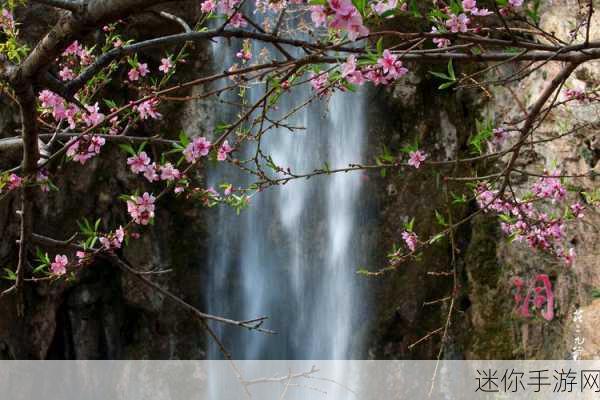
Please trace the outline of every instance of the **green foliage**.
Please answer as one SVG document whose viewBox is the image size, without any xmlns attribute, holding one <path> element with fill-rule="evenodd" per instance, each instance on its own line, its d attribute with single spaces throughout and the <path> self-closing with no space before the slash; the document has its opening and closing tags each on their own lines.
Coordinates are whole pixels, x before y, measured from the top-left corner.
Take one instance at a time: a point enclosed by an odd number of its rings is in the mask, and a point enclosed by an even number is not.
<svg viewBox="0 0 600 400">
<path fill-rule="evenodd" d="M 16 281 L 17 277 L 16 273 L 12 270 L 9 268 L 4 268 L 5 273 L 6 274 L 2 276 L 2 280 L 3 279 L 11 281 Z"/>
<path fill-rule="evenodd" d="M 81 233 L 85 239 L 82 244 L 85 249 L 92 249 L 95 245 L 99 239 L 98 230 L 99 226 L 101 222 L 101 219 L 97 219 L 93 225 L 85 218 L 81 221 L 77 221 Z"/>
<path fill-rule="evenodd" d="M 476 120 L 476 134 L 472 135 L 469 141 L 469 145 L 472 147 L 473 151 L 479 154 L 482 154 L 484 149 L 483 145 L 493 136 L 493 122 L 490 118 L 482 121 Z"/>
<path fill-rule="evenodd" d="M 445 82 L 438 86 L 438 90 L 443 90 L 448 88 L 452 86 L 457 83 L 457 80 L 455 74 L 454 68 L 451 60 L 449 60 L 447 68 L 447 74 L 442 73 L 433 71 L 429 71 L 430 74 L 439 78 L 447 82 Z"/>
</svg>

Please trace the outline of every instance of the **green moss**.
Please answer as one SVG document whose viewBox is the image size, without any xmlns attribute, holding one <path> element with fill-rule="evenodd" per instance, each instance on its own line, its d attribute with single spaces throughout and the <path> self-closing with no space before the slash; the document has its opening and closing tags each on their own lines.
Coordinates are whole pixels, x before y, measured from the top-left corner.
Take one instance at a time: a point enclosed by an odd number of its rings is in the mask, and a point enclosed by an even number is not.
<svg viewBox="0 0 600 400">
<path fill-rule="evenodd" d="M 481 215 L 476 217 L 473 222 L 472 235 L 465 259 L 466 263 L 469 267 L 471 278 L 478 285 L 486 286 L 488 288 L 496 288 L 502 271 L 498 263 L 496 253 L 498 240 L 501 240 L 499 232 L 498 220 L 492 216 L 485 216 Z"/>
</svg>

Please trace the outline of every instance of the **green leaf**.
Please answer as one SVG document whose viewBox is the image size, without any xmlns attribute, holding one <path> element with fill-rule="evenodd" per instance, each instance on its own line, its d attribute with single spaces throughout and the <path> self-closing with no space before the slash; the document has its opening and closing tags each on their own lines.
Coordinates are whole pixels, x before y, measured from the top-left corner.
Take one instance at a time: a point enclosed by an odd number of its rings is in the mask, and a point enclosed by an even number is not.
<svg viewBox="0 0 600 400">
<path fill-rule="evenodd" d="M 455 74 L 452 62 L 452 59 L 450 59 L 448 65 L 448 73 L 451 79 L 454 81 L 456 80 Z"/>
<path fill-rule="evenodd" d="M 16 273 L 8 268 L 4 268 L 4 271 L 7 273 L 2 278 L 7 280 L 16 281 L 17 277 Z"/>
<path fill-rule="evenodd" d="M 446 221 L 444 216 L 436 210 L 435 211 L 435 216 L 438 224 L 444 227 L 447 227 L 448 225 Z"/>
<path fill-rule="evenodd" d="M 126 153 L 132 156 L 136 156 L 137 155 L 135 151 L 131 145 L 129 144 L 119 144 L 119 148 L 120 148 Z"/>
<path fill-rule="evenodd" d="M 380 37 L 377 42 L 376 45 L 377 54 L 381 55 L 381 53 L 382 55 L 384 50 L 383 45 L 383 37 Z"/>
<path fill-rule="evenodd" d="M 452 80 L 452 78 L 446 74 L 433 71 L 429 71 L 430 74 L 440 78 L 444 80 Z"/>
<path fill-rule="evenodd" d="M 433 244 L 445 237 L 445 234 L 443 233 L 439 233 L 432 237 L 429 241 L 430 244 Z"/>
<path fill-rule="evenodd" d="M 450 87 L 454 85 L 456 83 L 453 81 L 451 82 L 447 82 L 440 85 L 438 87 L 439 90 L 443 90 Z"/>
</svg>

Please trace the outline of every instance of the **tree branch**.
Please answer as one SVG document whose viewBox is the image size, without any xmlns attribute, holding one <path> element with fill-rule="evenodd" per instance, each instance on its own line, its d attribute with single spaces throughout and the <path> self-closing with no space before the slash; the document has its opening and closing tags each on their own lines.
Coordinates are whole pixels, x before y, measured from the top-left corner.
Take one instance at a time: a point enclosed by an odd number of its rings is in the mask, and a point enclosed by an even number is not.
<svg viewBox="0 0 600 400">
<path fill-rule="evenodd" d="M 84 4 L 82 1 L 64 0 L 31 0 L 34 2 L 65 10 L 69 11 L 75 14 L 80 13 L 84 10 Z"/>
</svg>

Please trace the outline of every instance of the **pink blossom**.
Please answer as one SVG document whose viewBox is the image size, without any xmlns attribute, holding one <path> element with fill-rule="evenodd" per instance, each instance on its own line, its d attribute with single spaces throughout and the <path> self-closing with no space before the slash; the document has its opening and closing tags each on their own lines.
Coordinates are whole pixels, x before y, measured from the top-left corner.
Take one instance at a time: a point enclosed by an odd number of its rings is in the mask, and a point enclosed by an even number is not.
<svg viewBox="0 0 600 400">
<path fill-rule="evenodd" d="M 509 0 L 510 7 L 511 6 L 517 8 L 517 7 L 521 7 L 523 4 L 523 0 Z"/>
<path fill-rule="evenodd" d="M 532 190 L 534 195 L 539 198 L 551 198 L 554 202 L 561 201 L 565 198 L 566 194 L 566 189 L 562 185 L 559 178 L 555 177 L 561 173 L 559 171 L 555 171 L 549 174 L 546 172 L 547 177 L 542 177 L 533 185 Z"/>
<path fill-rule="evenodd" d="M 222 144 L 218 150 L 217 155 L 217 160 L 219 161 L 225 161 L 229 153 L 233 151 L 233 149 L 229 144 L 227 140 L 225 140 Z"/>
<path fill-rule="evenodd" d="M 447 47 L 451 45 L 451 41 L 449 39 L 442 37 L 436 37 L 432 39 L 433 43 L 439 48 L 443 48 Z M 435 27 L 432 27 L 431 33 L 438 33 L 438 29 L 434 26 Z"/>
<path fill-rule="evenodd" d="M 315 74 L 311 74 L 310 83 L 312 87 L 320 96 L 324 96 L 328 94 L 329 87 L 327 86 L 329 77 L 328 73 L 321 73 Z"/>
<path fill-rule="evenodd" d="M 123 242 L 125 235 L 125 231 L 122 226 L 118 226 L 120 227 L 115 231 L 115 237 L 118 242 L 121 243 Z"/>
<path fill-rule="evenodd" d="M 391 53 L 387 48 L 383 53 L 382 58 L 378 59 L 377 63 L 380 66 L 387 78 L 394 80 L 399 78 L 405 75 L 409 71 L 402 66 L 402 62 L 398 60 L 396 56 Z"/>
<path fill-rule="evenodd" d="M 141 120 L 145 120 L 149 118 L 158 119 L 163 116 L 156 110 L 159 100 L 155 98 L 152 98 L 134 107 L 139 114 Z"/>
<path fill-rule="evenodd" d="M 362 17 L 352 3 L 345 0 L 329 0 L 329 5 L 335 13 L 333 20 L 329 23 L 329 27 L 335 29 L 346 30 L 348 33 L 348 38 L 355 41 L 357 37 L 368 34 L 369 30 L 363 25 Z"/>
<path fill-rule="evenodd" d="M 421 164 L 427 157 L 427 156 L 423 151 L 419 150 L 408 153 L 410 154 L 409 155 L 409 159 L 408 164 L 413 167 L 418 169 L 419 167 L 420 169 Z"/>
<path fill-rule="evenodd" d="M 81 265 L 85 263 L 89 257 L 87 253 L 83 251 L 77 251 L 76 254 L 76 256 L 78 260 L 78 265 Z"/>
<path fill-rule="evenodd" d="M 65 68 L 64 66 L 60 72 L 59 70 L 59 75 L 63 81 L 71 80 L 75 78 L 75 74 L 73 72 L 69 67 L 65 66 Z"/>
<path fill-rule="evenodd" d="M 321 5 L 315 5 L 310 7 L 311 13 L 311 19 L 315 27 L 325 26 L 327 19 L 327 15 L 325 7 Z"/>
<path fill-rule="evenodd" d="M 110 235 L 100 237 L 99 241 L 106 250 L 117 249 L 121 248 L 125 236 L 125 232 L 122 226 L 119 227 L 114 234 L 108 234 Z"/>
<path fill-rule="evenodd" d="M 183 154 L 187 161 L 191 163 L 195 162 L 200 157 L 208 155 L 211 147 L 211 143 L 204 137 L 195 138 L 184 150 Z"/>
<path fill-rule="evenodd" d="M 470 19 L 463 13 L 459 15 L 451 14 L 450 19 L 446 21 L 446 25 L 450 31 L 454 33 L 461 32 L 465 33 L 468 29 L 468 24 L 470 23 Z"/>
<path fill-rule="evenodd" d="M 406 231 L 402 232 L 402 237 L 407 246 L 410 250 L 411 252 L 415 252 L 418 242 L 418 238 L 416 234 L 412 232 Z"/>
<path fill-rule="evenodd" d="M 162 180 L 171 181 L 179 179 L 180 175 L 181 175 L 179 170 L 173 167 L 172 163 L 167 162 L 167 163 L 161 166 L 160 169 L 161 173 L 160 178 Z"/>
<path fill-rule="evenodd" d="M 67 156 L 71 157 L 74 161 L 79 162 L 83 165 L 83 164 L 96 155 L 100 153 L 100 149 L 105 143 L 105 139 L 98 136 L 94 136 L 90 137 L 85 135 L 80 138 L 73 139 L 72 144 L 68 147 L 67 152 Z"/>
<path fill-rule="evenodd" d="M 583 211 L 585 208 L 580 202 L 576 202 L 570 206 L 570 209 L 573 214 L 576 218 L 583 218 L 584 216 Z"/>
<path fill-rule="evenodd" d="M 581 101 L 585 100 L 586 96 L 584 91 L 579 89 L 567 89 L 565 93 L 565 96 L 567 100 L 576 100 Z"/>
<path fill-rule="evenodd" d="M 212 0 L 205 0 L 201 5 L 201 11 L 204 13 L 208 13 L 213 12 L 216 8 L 215 2 Z"/>
<path fill-rule="evenodd" d="M 122 47 L 124 44 L 124 42 L 120 39 L 116 39 L 113 43 L 113 47 L 116 48 Z"/>
<path fill-rule="evenodd" d="M 132 218 L 135 223 L 143 225 L 147 225 L 154 217 L 155 207 L 155 197 L 151 194 L 146 192 L 141 196 L 132 196 L 130 200 L 127 201 L 128 212 Z"/>
<path fill-rule="evenodd" d="M 75 105 L 71 104 L 70 103 L 66 109 L 64 109 L 63 115 L 60 119 L 66 118 L 70 128 L 73 129 L 76 127 L 76 121 L 77 113 L 79 112 L 79 108 Z"/>
<path fill-rule="evenodd" d="M 145 63 L 140 63 L 137 68 L 138 71 L 141 77 L 143 77 L 145 76 L 149 73 L 149 69 L 147 64 Z"/>
<path fill-rule="evenodd" d="M 237 12 L 233 16 L 230 21 L 231 25 L 236 28 L 245 27 L 247 26 L 247 21 L 246 21 L 241 13 Z"/>
<path fill-rule="evenodd" d="M 49 192 L 50 188 L 48 171 L 46 169 L 42 169 L 37 171 L 36 178 L 36 183 L 40 186 L 40 190 L 43 192 Z"/>
<path fill-rule="evenodd" d="M 14 19 L 12 12 L 6 9 L 2 9 L 0 20 L 0 27 L 6 30 L 14 30 L 15 26 Z"/>
<path fill-rule="evenodd" d="M 139 80 L 140 74 L 137 68 L 132 68 L 128 73 L 128 77 L 130 81 L 135 81 Z"/>
<path fill-rule="evenodd" d="M 90 140 L 90 143 L 88 148 L 88 152 L 92 153 L 99 154 L 100 152 L 101 147 L 105 144 L 105 140 L 103 137 L 97 136 L 92 136 Z"/>
<path fill-rule="evenodd" d="M 165 74 L 167 74 L 173 66 L 172 62 L 170 58 L 162 58 L 161 60 L 161 64 L 158 69 L 164 73 Z"/>
<path fill-rule="evenodd" d="M 249 50 L 245 49 L 241 49 L 240 51 L 236 53 L 236 57 L 243 60 L 248 61 L 250 61 L 252 58 L 252 54 Z"/>
<path fill-rule="evenodd" d="M 52 272 L 56 275 L 64 275 L 66 272 L 66 268 L 68 264 L 68 257 L 65 255 L 56 255 L 55 258 L 54 262 L 51 263 L 50 267 Z"/>
<path fill-rule="evenodd" d="M 398 0 L 381 0 L 383 1 L 379 1 L 376 3 L 371 5 L 373 11 L 379 15 L 381 15 L 387 12 L 388 11 L 393 10 L 397 7 L 398 3 Z"/>
<path fill-rule="evenodd" d="M 342 66 L 341 70 L 342 74 L 342 77 L 347 79 L 349 83 L 361 85 L 365 82 L 365 79 L 362 72 L 357 69 L 356 61 L 356 57 L 354 55 L 350 55 Z"/>
<path fill-rule="evenodd" d="M 71 55 L 75 55 L 77 56 L 81 55 L 84 50 L 77 40 L 73 42 L 64 50 L 63 55 L 66 56 Z"/>
<path fill-rule="evenodd" d="M 14 190 L 20 187 L 21 187 L 23 179 L 19 176 L 13 173 L 11 173 L 8 180 L 8 190 Z"/>
<path fill-rule="evenodd" d="M 474 16 L 482 16 L 480 17 L 488 16 L 494 14 L 494 13 L 490 11 L 486 8 L 480 9 L 475 8 L 471 10 L 471 14 Z"/>
<path fill-rule="evenodd" d="M 146 171 L 147 167 L 151 162 L 151 160 L 148 156 L 146 152 L 142 151 L 138 155 L 127 158 L 127 164 L 129 165 L 132 172 L 137 174 Z"/>
<path fill-rule="evenodd" d="M 84 113 L 82 117 L 84 121 L 88 127 L 93 126 L 98 124 L 104 120 L 104 114 L 100 113 L 99 110 L 98 101 L 92 106 L 86 106 L 87 113 Z"/>
<path fill-rule="evenodd" d="M 476 0 L 462 0 L 462 4 L 463 8 L 465 11 L 469 11 L 477 7 L 477 5 Z"/>
<path fill-rule="evenodd" d="M 151 163 L 153 164 L 148 165 L 144 171 L 143 172 L 143 176 L 150 182 L 158 181 L 160 178 L 157 172 L 157 168 L 156 163 Z"/>
<path fill-rule="evenodd" d="M 58 95 L 48 90 L 42 90 L 38 96 L 39 101 L 40 100 L 42 107 L 48 108 L 52 108 L 60 104 L 62 105 L 63 103 L 63 98 Z"/>
<path fill-rule="evenodd" d="M 218 11 L 223 14 L 230 15 L 234 12 L 235 7 L 239 4 L 239 0 L 220 0 L 217 5 Z"/>
</svg>

